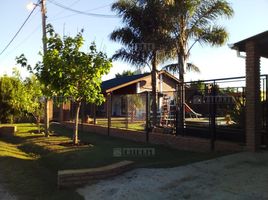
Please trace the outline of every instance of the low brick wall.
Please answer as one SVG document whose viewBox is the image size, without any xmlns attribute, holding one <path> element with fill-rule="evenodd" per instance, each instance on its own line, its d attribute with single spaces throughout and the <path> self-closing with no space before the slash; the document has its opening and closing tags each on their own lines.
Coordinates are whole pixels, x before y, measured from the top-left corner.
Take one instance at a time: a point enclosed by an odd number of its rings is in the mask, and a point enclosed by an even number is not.
<svg viewBox="0 0 268 200">
<path fill-rule="evenodd" d="M 91 181 L 93 181 L 103 179 L 117 175 L 122 173 L 132 168 L 134 162 L 132 161 L 122 161 L 120 162 L 105 166 L 96 168 L 82 169 L 66 170 L 62 170 L 58 171 L 58 188 L 64 188 L 73 186 L 77 186 L 85 184 Z"/>
<path fill-rule="evenodd" d="M 205 139 L 201 138 L 184 136 L 177 136 L 169 134 L 159 133 L 154 131 L 149 133 L 149 143 L 154 144 L 158 144 L 181 150 L 193 151 L 200 152 L 207 152 L 211 151 L 211 144 L 209 139 Z M 110 128 L 110 136 L 126 139 L 139 142 L 146 142 L 146 133 L 142 131 L 136 131 L 121 129 L 114 128 Z M 215 151 L 224 152 L 243 151 L 244 147 L 240 144 L 226 141 L 215 141 Z M 79 127 L 81 131 L 83 126 L 83 131 L 96 133 L 98 134 L 107 135 L 108 131 L 107 127 L 103 127 L 96 125 L 84 124 Z M 73 128 L 73 122 L 63 122 L 64 125 L 69 128 Z"/>
<path fill-rule="evenodd" d="M 3 126 L 1 127 L 0 128 L 0 136 L 15 136 L 17 129 L 17 127 L 15 126 Z"/>
<path fill-rule="evenodd" d="M 193 151 L 202 152 L 206 152 L 210 151 L 210 142 L 209 140 L 200 138 L 183 136 L 177 136 L 168 134 L 156 133 L 150 133 L 149 135 L 149 139 L 150 143 L 155 144 L 159 144 L 171 147 L 172 148 L 173 148 L 181 150 Z"/>
</svg>

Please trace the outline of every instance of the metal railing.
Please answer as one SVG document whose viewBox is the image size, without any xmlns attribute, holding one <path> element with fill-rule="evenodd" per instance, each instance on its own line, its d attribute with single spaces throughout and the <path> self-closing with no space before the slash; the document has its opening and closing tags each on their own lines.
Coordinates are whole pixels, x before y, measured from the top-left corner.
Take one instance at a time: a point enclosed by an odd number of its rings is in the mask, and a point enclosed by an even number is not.
<svg viewBox="0 0 268 200">
<path fill-rule="evenodd" d="M 173 134 L 205 138 L 211 139 L 213 145 L 216 140 L 224 140 L 245 143 L 245 105 L 246 101 L 245 88 L 246 86 L 245 77 L 229 78 L 215 79 L 185 82 L 183 87 L 178 87 L 178 91 L 165 91 L 157 93 L 157 122 L 156 127 L 164 128 L 163 134 Z M 81 112 L 81 118 L 84 118 L 87 123 L 91 123 L 110 128 L 117 128 L 130 130 L 143 131 L 147 132 L 152 129 L 152 96 L 151 91 L 137 94 L 111 94 L 103 105 L 99 106 L 89 105 L 85 105 Z M 268 113 L 268 105 L 267 101 L 268 93 L 268 75 L 261 75 L 260 79 L 261 111 L 261 119 L 262 131 L 267 135 Z M 181 123 L 180 112 L 182 112 L 180 103 L 181 99 L 180 95 L 183 88 L 184 92 L 185 100 L 184 109 L 185 118 L 184 123 Z"/>
</svg>

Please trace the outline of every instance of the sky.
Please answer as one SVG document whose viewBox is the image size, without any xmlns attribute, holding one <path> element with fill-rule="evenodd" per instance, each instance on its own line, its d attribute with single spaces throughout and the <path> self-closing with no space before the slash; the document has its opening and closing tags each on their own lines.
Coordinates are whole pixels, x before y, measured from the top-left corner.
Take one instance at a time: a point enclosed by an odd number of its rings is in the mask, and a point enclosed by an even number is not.
<svg viewBox="0 0 268 200">
<path fill-rule="evenodd" d="M 229 0 L 230 3 L 235 13 L 232 19 L 222 19 L 217 23 L 226 27 L 229 34 L 228 43 L 220 47 L 200 46 L 199 44 L 194 47 L 191 52 L 190 61 L 199 67 L 202 72 L 198 74 L 194 73 L 187 73 L 185 76 L 186 81 L 243 76 L 245 75 L 245 59 L 237 57 L 236 51 L 230 49 L 227 44 L 231 44 L 267 30 L 268 30 L 268 0 Z M 57 32 L 62 35 L 74 36 L 83 28 L 84 32 L 85 45 L 82 50 L 86 51 L 90 43 L 94 41 L 96 43 L 98 50 L 104 51 L 110 58 L 116 50 L 120 48 L 120 45 L 109 40 L 109 35 L 113 30 L 122 26 L 121 19 L 115 16 L 107 18 L 84 15 L 72 12 L 54 5 L 51 1 L 55 1 L 61 4 L 76 10 L 107 15 L 115 15 L 110 8 L 114 0 L 47 0 L 47 22 L 52 24 Z M 20 70 L 23 77 L 28 76 L 26 69 L 23 69 L 16 65 L 15 58 L 23 53 L 25 54 L 30 64 L 34 66 L 37 61 L 41 60 L 39 53 L 42 49 L 42 38 L 41 15 L 40 9 L 38 6 L 26 24 L 18 35 L 8 48 L 0 57 L 0 76 L 6 74 L 10 75 L 15 66 Z M 30 13 L 26 6 L 32 1 L 28 0 L 0 0 L 0 24 L 1 28 L 0 39 L 0 52 L 4 49 Z M 126 63 L 117 61 L 113 63 L 113 67 L 108 75 L 104 76 L 102 80 L 113 78 L 115 73 L 119 73 L 126 69 L 135 70 L 136 68 Z M 262 59 L 261 70 L 261 74 L 268 74 L 268 63 L 267 59 Z M 160 64 L 159 69 L 164 66 Z M 150 70 L 145 67 L 145 71 Z"/>
</svg>

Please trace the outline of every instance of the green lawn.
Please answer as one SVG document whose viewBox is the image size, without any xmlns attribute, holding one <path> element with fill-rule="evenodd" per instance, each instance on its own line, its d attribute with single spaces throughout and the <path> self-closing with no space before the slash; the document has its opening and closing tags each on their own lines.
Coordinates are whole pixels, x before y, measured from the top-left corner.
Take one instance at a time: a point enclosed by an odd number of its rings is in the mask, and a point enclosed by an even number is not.
<svg viewBox="0 0 268 200">
<path fill-rule="evenodd" d="M 127 123 L 125 118 L 113 117 L 111 119 L 111 127 L 115 128 L 126 129 L 140 131 L 144 131 L 145 129 L 145 121 L 140 121 L 136 120 L 133 122 L 129 119 L 128 123 Z M 97 118 L 97 125 L 102 126 L 108 127 L 108 122 L 107 118 Z"/>
<path fill-rule="evenodd" d="M 90 133 L 80 132 L 80 141 L 91 143 L 84 147 L 61 146 L 60 143 L 71 142 L 71 130 L 62 127 L 54 123 L 51 127 L 55 135 L 46 139 L 42 134 L 36 134 L 36 129 L 35 125 L 27 124 L 18 124 L 18 133 L 16 137 L 0 137 L 0 177 L 0 182 L 4 183 L 9 191 L 15 194 L 21 199 L 83 199 L 74 189 L 62 190 L 57 190 L 56 180 L 57 181 L 56 173 L 60 169 L 67 169 L 84 168 L 100 166 L 123 160 L 134 160 L 136 167 L 168 167 L 177 166 L 199 161 L 216 157 L 221 155 L 214 153 L 195 153 L 176 150 L 157 145 L 149 145 Z M 123 148 L 125 147 L 150 147 L 155 148 L 156 155 L 149 157 L 113 157 L 113 148 Z"/>
</svg>

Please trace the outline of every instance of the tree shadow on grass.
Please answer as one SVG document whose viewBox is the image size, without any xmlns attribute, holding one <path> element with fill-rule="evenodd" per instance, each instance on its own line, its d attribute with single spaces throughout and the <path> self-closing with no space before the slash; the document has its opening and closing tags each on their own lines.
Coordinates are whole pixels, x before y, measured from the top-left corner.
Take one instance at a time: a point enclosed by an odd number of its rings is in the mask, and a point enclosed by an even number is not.
<svg viewBox="0 0 268 200">
<path fill-rule="evenodd" d="M 57 190 L 57 175 L 55 171 L 50 170 L 46 167 L 42 166 L 38 160 L 26 160 L 10 157 L 0 157 L 0 167 L 3 178 L 1 181 L 4 185 L 5 188 L 20 199 L 24 200 L 39 199 L 56 199 L 83 199 L 79 194 L 72 189 L 66 190 Z"/>
</svg>

